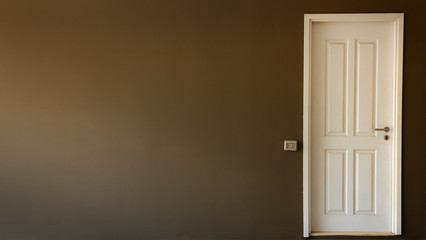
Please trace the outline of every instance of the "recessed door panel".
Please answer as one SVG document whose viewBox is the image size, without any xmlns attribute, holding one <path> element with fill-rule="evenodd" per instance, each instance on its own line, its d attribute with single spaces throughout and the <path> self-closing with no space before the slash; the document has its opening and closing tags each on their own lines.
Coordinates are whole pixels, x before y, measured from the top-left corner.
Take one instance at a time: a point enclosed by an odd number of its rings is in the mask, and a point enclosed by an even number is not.
<svg viewBox="0 0 426 240">
<path fill-rule="evenodd" d="M 342 150 L 326 150 L 326 177 L 325 175 L 326 183 L 325 185 L 326 189 L 326 214 L 346 214 L 346 184 L 347 180 L 346 165 L 346 151 Z"/>
<path fill-rule="evenodd" d="M 355 187 L 355 199 L 354 197 L 355 205 L 355 214 L 376 214 L 375 210 L 376 208 L 376 154 L 374 150 L 355 150 Z"/>
<path fill-rule="evenodd" d="M 346 103 L 347 95 L 346 97 L 347 74 L 347 41 L 327 41 L 326 80 L 326 92 L 327 90 L 326 99 L 326 135 L 331 135 L 342 136 L 346 135 Z"/>
<path fill-rule="evenodd" d="M 376 111 L 377 98 L 376 94 L 377 78 L 377 41 L 361 41 L 357 40 L 355 43 L 356 58 L 355 79 L 355 122 L 355 135 L 360 136 L 375 136 L 376 116 L 377 112 Z"/>
</svg>

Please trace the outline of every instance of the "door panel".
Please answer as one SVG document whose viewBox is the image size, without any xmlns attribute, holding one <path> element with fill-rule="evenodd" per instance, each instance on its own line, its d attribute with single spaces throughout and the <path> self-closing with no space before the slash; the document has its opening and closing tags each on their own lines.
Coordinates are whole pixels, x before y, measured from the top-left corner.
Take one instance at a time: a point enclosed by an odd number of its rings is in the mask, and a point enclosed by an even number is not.
<svg viewBox="0 0 426 240">
<path fill-rule="evenodd" d="M 355 91 L 356 95 L 355 104 L 356 111 L 355 112 L 355 136 L 375 136 L 375 132 L 374 129 L 376 125 L 376 107 L 377 101 L 376 97 L 377 75 L 376 69 L 377 55 L 376 41 L 356 41 L 356 55 L 355 86 Z"/>
<path fill-rule="evenodd" d="M 347 179 L 347 155 L 345 150 L 326 150 L 326 174 L 325 178 L 326 186 L 326 214 L 346 214 L 346 201 L 347 189 L 346 185 Z"/>
<path fill-rule="evenodd" d="M 327 41 L 326 80 L 326 102 L 326 135 L 346 136 L 346 118 L 347 114 L 346 109 L 346 104 L 347 68 L 346 60 L 347 46 L 347 41 Z"/>
<path fill-rule="evenodd" d="M 355 199 L 354 197 L 355 210 L 354 214 L 358 215 L 361 214 L 369 214 L 376 215 L 376 163 L 377 162 L 376 153 L 374 150 L 355 150 Z"/>
<path fill-rule="evenodd" d="M 312 139 L 311 144 L 312 232 L 392 232 L 391 188 L 392 184 L 391 164 L 394 122 L 392 117 L 394 64 L 394 30 L 392 22 L 327 22 L 325 23 L 312 23 L 312 74 L 311 78 L 312 114 Z M 387 133 L 375 131 L 375 128 L 382 128 L 388 125 L 392 130 Z M 390 136 L 389 140 L 384 139 L 385 134 Z"/>
</svg>

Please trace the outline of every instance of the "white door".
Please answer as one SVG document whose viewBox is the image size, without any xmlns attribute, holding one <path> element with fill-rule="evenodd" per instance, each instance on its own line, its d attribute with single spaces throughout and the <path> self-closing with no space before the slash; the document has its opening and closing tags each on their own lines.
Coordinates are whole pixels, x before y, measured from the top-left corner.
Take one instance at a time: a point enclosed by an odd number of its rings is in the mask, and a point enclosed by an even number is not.
<svg viewBox="0 0 426 240">
<path fill-rule="evenodd" d="M 312 26 L 311 71 L 311 188 L 311 232 L 392 232 L 392 152 L 394 137 L 393 103 L 394 99 L 393 87 L 395 68 L 395 33 L 393 22 L 313 22 Z M 386 132 L 374 129 L 389 127 L 390 131 Z"/>
</svg>

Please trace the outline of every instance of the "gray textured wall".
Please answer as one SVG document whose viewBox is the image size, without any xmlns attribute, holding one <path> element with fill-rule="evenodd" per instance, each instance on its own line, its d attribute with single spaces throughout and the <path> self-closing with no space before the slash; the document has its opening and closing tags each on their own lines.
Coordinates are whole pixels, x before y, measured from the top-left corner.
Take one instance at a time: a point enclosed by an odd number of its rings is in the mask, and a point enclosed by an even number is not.
<svg viewBox="0 0 426 240">
<path fill-rule="evenodd" d="M 404 75 L 403 198 L 403 231 L 407 239 L 426 238 L 426 190 L 425 123 L 426 61 L 424 8 L 414 2 L 351 0 L 346 1 L 314 0 L 288 2 L 259 0 L 247 1 L 200 0 L 90 1 L 84 0 L 62 1 L 8 1 L 0 0 L 0 239 L 258 239 L 302 239 L 302 152 L 290 153 L 281 151 L 283 139 L 302 139 L 302 113 L 303 13 L 334 12 L 406 12 Z"/>
</svg>

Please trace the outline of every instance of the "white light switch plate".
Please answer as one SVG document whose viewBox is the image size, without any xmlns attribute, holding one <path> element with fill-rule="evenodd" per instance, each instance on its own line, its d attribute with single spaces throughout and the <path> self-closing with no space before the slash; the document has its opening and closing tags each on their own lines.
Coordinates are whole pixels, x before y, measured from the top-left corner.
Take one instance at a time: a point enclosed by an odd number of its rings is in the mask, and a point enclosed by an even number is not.
<svg viewBox="0 0 426 240">
<path fill-rule="evenodd" d="M 285 140 L 284 143 L 284 151 L 297 151 L 297 141 L 295 140 Z"/>
</svg>

